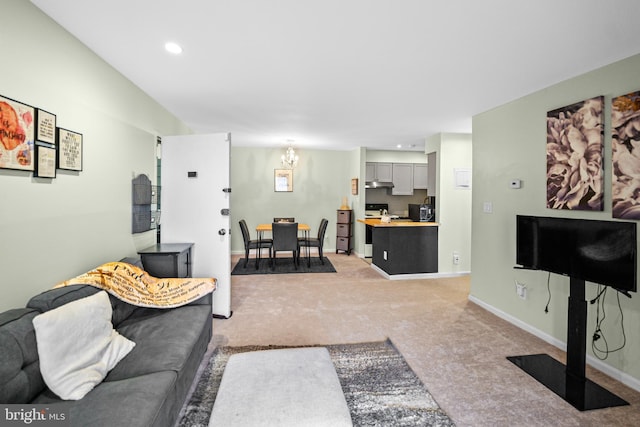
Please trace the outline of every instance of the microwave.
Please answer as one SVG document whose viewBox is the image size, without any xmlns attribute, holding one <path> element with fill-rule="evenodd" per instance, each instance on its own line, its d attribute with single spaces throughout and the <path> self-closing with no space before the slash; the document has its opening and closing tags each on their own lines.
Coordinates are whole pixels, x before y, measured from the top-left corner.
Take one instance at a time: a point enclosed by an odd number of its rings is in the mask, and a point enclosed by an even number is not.
<svg viewBox="0 0 640 427">
<path fill-rule="evenodd" d="M 431 222 L 435 221 L 435 211 L 433 205 L 425 204 L 408 204 L 408 215 L 411 220 L 415 222 Z"/>
</svg>

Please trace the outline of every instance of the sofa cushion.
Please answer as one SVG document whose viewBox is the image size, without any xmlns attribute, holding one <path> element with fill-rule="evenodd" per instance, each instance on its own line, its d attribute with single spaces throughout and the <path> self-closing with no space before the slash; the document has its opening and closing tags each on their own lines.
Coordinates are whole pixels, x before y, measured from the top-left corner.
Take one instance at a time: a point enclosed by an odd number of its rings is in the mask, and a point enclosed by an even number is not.
<svg viewBox="0 0 640 427">
<path fill-rule="evenodd" d="M 111 321 L 112 311 L 107 292 L 98 293 L 69 303 L 39 315 L 33 319 L 40 361 L 40 370 L 47 386 L 62 399 L 77 400 L 81 398 L 103 380 L 109 370 L 131 351 L 135 344 L 114 331 Z"/>
<path fill-rule="evenodd" d="M 45 404 L 53 411 L 57 405 L 67 405 L 70 425 L 77 426 L 105 427 L 122 426 L 161 426 L 174 425 L 169 420 L 175 419 L 175 415 L 167 412 L 175 408 L 167 406 L 166 402 L 173 392 L 177 373 L 168 371 L 155 373 L 139 377 L 124 379 L 120 381 L 104 382 L 92 390 L 80 401 L 63 401 L 48 391 L 40 395 L 34 400 L 33 404 Z"/>
<path fill-rule="evenodd" d="M 22 403 L 31 401 L 46 388 L 44 381 L 40 373 L 36 341 L 32 320 L 40 313 L 34 309 L 12 309 L 6 312 L 0 313 L 0 403 Z"/>
<path fill-rule="evenodd" d="M 189 305 L 171 309 L 158 309 L 140 308 L 128 319 L 119 326 L 118 332 L 136 343 L 136 347 L 109 373 L 105 381 L 112 381 L 159 371 L 168 370 L 178 371 L 182 370 L 202 332 L 205 322 L 211 322 L 211 307 L 206 305 Z"/>
<path fill-rule="evenodd" d="M 88 285 L 71 285 L 66 287 L 56 288 L 41 293 L 31 298 L 27 304 L 27 307 L 36 309 L 43 312 L 59 307 L 69 302 L 95 294 L 101 290 L 95 287 Z M 131 315 L 137 307 L 121 300 L 112 295 L 109 295 L 113 313 L 111 320 L 115 328 L 123 321 Z"/>
</svg>

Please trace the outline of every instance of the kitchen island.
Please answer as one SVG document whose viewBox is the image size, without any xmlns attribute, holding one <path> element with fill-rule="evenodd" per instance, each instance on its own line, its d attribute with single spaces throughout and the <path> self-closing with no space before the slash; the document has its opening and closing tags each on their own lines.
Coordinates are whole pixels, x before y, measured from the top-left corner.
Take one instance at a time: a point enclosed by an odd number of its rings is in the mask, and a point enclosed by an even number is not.
<svg viewBox="0 0 640 427">
<path fill-rule="evenodd" d="M 379 219 L 369 219 L 358 219 L 359 223 L 371 228 L 372 238 L 372 264 L 389 275 L 429 273 L 438 273 L 438 222 L 415 222 L 408 220 L 393 220 L 387 223 L 383 222 Z"/>
</svg>

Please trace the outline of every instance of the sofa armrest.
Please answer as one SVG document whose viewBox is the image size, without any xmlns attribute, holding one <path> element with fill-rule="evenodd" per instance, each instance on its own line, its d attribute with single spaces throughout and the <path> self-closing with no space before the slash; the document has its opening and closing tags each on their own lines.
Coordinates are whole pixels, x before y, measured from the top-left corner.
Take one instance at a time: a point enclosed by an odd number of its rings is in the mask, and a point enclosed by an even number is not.
<svg viewBox="0 0 640 427">
<path fill-rule="evenodd" d="M 206 295 L 186 305 L 212 305 L 212 293 L 210 293 Z"/>
<path fill-rule="evenodd" d="M 37 310 L 26 308 L 20 308 L 0 313 L 0 403 L 28 403 L 46 388 L 44 381 L 40 373 L 36 339 L 32 319 L 41 313 Z"/>
</svg>

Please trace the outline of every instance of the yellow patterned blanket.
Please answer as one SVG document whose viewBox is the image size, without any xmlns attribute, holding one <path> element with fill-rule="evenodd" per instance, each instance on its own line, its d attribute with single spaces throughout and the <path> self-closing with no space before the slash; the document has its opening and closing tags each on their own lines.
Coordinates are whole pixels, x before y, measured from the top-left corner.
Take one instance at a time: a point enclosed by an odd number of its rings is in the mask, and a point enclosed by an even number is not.
<svg viewBox="0 0 640 427">
<path fill-rule="evenodd" d="M 104 290 L 122 300 L 136 306 L 158 308 L 172 308 L 187 304 L 215 290 L 216 278 L 158 278 L 151 276 L 142 269 L 130 264 L 122 262 L 108 262 L 88 272 L 69 280 L 57 284 L 54 288 L 72 285 L 87 284 Z"/>
</svg>

